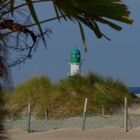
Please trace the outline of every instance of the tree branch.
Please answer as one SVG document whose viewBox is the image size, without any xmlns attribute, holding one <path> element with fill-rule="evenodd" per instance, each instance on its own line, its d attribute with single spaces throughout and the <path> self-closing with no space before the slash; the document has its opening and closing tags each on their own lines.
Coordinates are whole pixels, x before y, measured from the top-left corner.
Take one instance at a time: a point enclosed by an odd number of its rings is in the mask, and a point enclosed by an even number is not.
<svg viewBox="0 0 140 140">
<path fill-rule="evenodd" d="M 14 6 L 12 10 L 15 10 L 28 5 L 30 3 L 28 2 L 29 3 L 25 3 L 15 6 L 15 8 Z M 53 0 L 38 0 L 36 1 L 32 1 L 32 3 L 33 3 L 36 4 L 34 3 L 47 2 L 51 2 Z M 2 17 L 7 14 L 11 12 L 11 8 L 10 9 L 4 12 L 0 15 L 0 17 Z"/>
<path fill-rule="evenodd" d="M 58 19 L 59 18 L 63 18 L 65 16 L 58 16 L 60 17 L 55 17 L 48 19 L 40 21 L 40 24 L 44 24 L 44 23 L 53 21 Z M 34 23 L 32 24 L 26 26 L 24 26 L 28 28 L 29 27 L 36 26 L 38 24 Z"/>
</svg>

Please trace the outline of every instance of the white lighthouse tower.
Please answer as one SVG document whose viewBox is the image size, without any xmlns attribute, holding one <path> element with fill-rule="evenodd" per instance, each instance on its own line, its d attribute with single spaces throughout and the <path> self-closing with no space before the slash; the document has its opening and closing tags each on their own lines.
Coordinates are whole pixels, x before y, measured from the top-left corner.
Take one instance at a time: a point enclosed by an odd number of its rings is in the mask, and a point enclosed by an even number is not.
<svg viewBox="0 0 140 140">
<path fill-rule="evenodd" d="M 75 49 L 71 51 L 71 55 L 70 64 L 70 76 L 76 75 L 77 74 L 81 74 L 81 63 L 82 65 L 81 60 L 81 55 L 79 50 L 77 49 Z"/>
</svg>

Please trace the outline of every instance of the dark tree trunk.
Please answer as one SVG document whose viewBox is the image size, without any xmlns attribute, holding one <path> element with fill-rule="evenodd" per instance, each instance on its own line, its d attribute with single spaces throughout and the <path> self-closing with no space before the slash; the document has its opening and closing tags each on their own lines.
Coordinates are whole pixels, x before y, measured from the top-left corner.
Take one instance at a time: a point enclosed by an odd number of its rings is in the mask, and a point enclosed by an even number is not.
<svg viewBox="0 0 140 140">
<path fill-rule="evenodd" d="M 4 108 L 4 103 L 3 94 L 2 85 L 0 82 L 0 136 L 0 140 L 2 140 L 6 139 L 6 135 L 3 133 L 5 133 L 3 124 L 4 118 L 7 113 L 7 112 Z M 0 58 L 0 81 L 1 82 L 3 78 L 7 75 L 7 69 L 4 64 L 5 64 L 4 61 L 3 57 L 1 55 Z"/>
</svg>

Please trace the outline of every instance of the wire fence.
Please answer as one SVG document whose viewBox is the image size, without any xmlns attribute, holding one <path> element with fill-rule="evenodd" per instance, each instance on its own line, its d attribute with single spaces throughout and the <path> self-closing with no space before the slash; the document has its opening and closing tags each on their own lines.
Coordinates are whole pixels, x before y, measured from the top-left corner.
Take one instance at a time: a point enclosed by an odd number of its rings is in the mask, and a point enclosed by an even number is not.
<svg viewBox="0 0 140 140">
<path fill-rule="evenodd" d="M 12 117 L 8 119 L 5 120 L 5 128 L 8 129 L 18 128 L 23 130 L 25 131 L 32 132 L 45 131 L 54 130 L 62 128 L 76 128 L 85 130 L 89 129 L 104 128 L 110 127 L 117 128 L 125 128 L 125 124 L 126 125 L 128 130 L 133 128 L 140 127 L 140 115 L 139 113 L 135 114 L 134 111 L 132 115 L 132 113 L 128 111 L 128 113 L 126 117 L 125 111 L 119 112 L 115 114 L 109 115 L 104 114 L 104 110 L 102 115 L 89 114 L 84 107 L 84 111 L 79 116 L 71 117 L 62 117 L 64 116 L 57 118 L 49 118 L 46 116 L 36 117 L 38 116 L 33 115 L 33 112 L 28 112 L 26 115 L 18 117 Z M 127 121 L 124 120 L 128 119 L 127 120 Z M 126 122 L 127 124 L 124 123 Z M 29 107 L 28 110 L 29 111 Z M 85 112 L 85 116 L 84 114 Z"/>
</svg>

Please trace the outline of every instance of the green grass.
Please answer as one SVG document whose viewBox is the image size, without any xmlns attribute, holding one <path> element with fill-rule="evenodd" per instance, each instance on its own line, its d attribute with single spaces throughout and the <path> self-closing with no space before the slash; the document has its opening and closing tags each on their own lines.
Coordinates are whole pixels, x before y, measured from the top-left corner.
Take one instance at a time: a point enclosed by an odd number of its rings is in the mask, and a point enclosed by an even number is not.
<svg viewBox="0 0 140 140">
<path fill-rule="evenodd" d="M 34 77 L 17 86 L 14 90 L 12 94 L 11 94 L 6 98 L 8 99 L 7 106 L 11 113 L 23 112 L 27 110 L 27 106 L 28 102 L 31 102 L 32 107 L 32 111 L 39 115 L 44 115 L 44 111 L 46 107 L 47 109 L 50 117 L 53 116 L 53 117 L 72 116 L 80 115 L 83 111 L 84 99 L 88 97 L 88 112 L 92 114 L 100 114 L 101 112 L 101 106 L 105 107 L 105 112 L 109 114 L 111 113 L 115 113 L 119 109 L 121 109 L 124 103 L 124 97 L 128 97 L 129 103 L 133 102 L 132 101 L 132 98 L 128 91 L 126 86 L 121 82 L 117 80 L 114 80 L 110 78 L 104 78 L 98 75 L 93 73 L 90 73 L 84 76 L 76 75 L 77 76 L 72 76 L 62 79 L 56 83 L 55 84 L 51 82 L 48 78 L 49 77 Z"/>
</svg>

